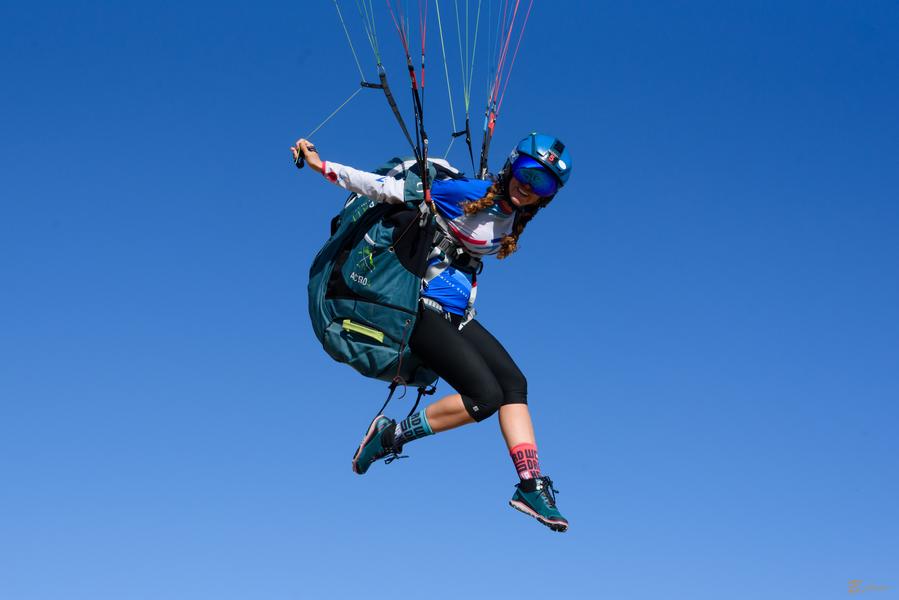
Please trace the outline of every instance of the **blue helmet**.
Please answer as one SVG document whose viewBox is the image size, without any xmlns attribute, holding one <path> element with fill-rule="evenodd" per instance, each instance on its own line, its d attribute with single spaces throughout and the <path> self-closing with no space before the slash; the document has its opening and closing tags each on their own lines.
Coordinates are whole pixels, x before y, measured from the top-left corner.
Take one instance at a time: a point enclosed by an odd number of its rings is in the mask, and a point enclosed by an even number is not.
<svg viewBox="0 0 899 600">
<path fill-rule="evenodd" d="M 559 181 L 560 187 L 565 185 L 569 179 L 572 167 L 572 162 L 570 153 L 562 141 L 552 136 L 533 132 L 519 142 L 514 151 L 510 154 L 507 165 L 511 165 L 519 155 L 525 155 L 533 158 L 555 175 Z"/>
</svg>

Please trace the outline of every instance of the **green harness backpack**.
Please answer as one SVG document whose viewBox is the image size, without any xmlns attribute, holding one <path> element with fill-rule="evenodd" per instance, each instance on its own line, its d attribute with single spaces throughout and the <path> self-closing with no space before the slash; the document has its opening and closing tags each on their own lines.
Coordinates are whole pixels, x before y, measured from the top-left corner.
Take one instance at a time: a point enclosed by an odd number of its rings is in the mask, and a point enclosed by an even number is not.
<svg viewBox="0 0 899 600">
<path fill-rule="evenodd" d="M 382 203 L 354 193 L 350 196 L 341 212 L 332 220 L 330 237 L 316 256 L 311 267 L 308 287 L 309 309 L 313 330 L 327 353 L 338 362 L 346 363 L 365 376 L 389 382 L 398 382 L 421 387 L 433 384 L 438 377 L 408 347 L 409 338 L 416 322 L 422 281 L 435 237 L 435 218 L 424 201 L 419 166 L 414 159 L 393 158 L 373 172 L 405 181 L 405 204 Z M 457 178 L 461 174 L 441 159 L 429 159 L 429 180 Z"/>
</svg>

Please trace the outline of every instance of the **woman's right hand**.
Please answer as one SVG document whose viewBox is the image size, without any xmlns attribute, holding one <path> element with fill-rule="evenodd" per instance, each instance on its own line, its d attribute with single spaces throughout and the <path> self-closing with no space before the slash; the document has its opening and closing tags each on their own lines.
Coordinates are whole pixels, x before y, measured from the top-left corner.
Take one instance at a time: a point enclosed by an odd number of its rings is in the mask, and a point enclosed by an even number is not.
<svg viewBox="0 0 899 600">
<path fill-rule="evenodd" d="M 299 157 L 301 152 L 305 160 L 314 171 L 321 173 L 322 171 L 323 163 L 315 148 L 310 141 L 303 139 L 299 139 L 291 149 L 295 162 Z"/>
</svg>

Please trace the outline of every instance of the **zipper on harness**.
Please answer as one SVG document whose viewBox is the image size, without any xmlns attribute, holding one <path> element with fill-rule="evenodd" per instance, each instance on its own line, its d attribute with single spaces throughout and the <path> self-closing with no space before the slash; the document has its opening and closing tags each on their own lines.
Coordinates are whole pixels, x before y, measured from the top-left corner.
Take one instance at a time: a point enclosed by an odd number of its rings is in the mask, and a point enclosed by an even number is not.
<svg viewBox="0 0 899 600">
<path fill-rule="evenodd" d="M 348 319 L 344 319 L 342 323 L 342 328 L 346 331 L 358 333 L 372 338 L 381 343 L 384 343 L 384 333 L 375 329 L 356 323 Z"/>
</svg>

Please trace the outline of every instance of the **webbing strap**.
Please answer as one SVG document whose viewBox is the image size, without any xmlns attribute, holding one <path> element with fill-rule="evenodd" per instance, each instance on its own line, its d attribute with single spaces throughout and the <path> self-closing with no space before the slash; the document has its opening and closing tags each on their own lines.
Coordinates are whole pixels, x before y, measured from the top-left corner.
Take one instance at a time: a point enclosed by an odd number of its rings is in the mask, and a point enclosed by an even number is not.
<svg viewBox="0 0 899 600">
<path fill-rule="evenodd" d="M 429 263 L 436 258 L 437 262 L 428 266 L 423 280 L 426 284 L 438 276 L 450 266 L 454 266 L 477 273 L 484 266 L 482 260 L 466 252 L 464 248 L 449 232 L 449 227 L 444 218 L 435 210 L 434 214 L 437 224 L 434 237 L 433 246 L 428 258 Z"/>
<path fill-rule="evenodd" d="M 382 406 L 374 416 L 373 419 L 382 414 L 386 408 L 393 396 L 398 385 L 399 385 L 399 381 L 395 380 L 390 383 L 389 388 L 389 393 L 385 401 Z"/>
<path fill-rule="evenodd" d="M 370 83 L 363 81 L 361 85 L 365 87 L 377 89 L 382 89 L 390 107 L 414 153 L 416 160 L 420 161 L 420 153 L 408 130 L 387 82 L 386 72 L 382 64 L 378 68 L 380 85 Z"/>
<path fill-rule="evenodd" d="M 466 122 L 464 130 L 452 133 L 452 138 L 454 139 L 463 135 L 465 135 L 465 140 L 469 151 L 472 168 L 473 172 L 475 169 L 473 155 L 473 151 L 471 139 L 470 122 L 470 117 L 466 112 Z"/>
<path fill-rule="evenodd" d="M 436 392 L 437 386 L 435 384 L 428 387 L 418 387 L 418 394 L 415 402 L 406 417 L 407 418 L 413 414 L 419 405 L 421 400 L 424 395 L 432 395 Z M 384 414 L 386 408 L 394 395 L 396 389 L 401 382 L 394 380 L 389 386 L 389 393 L 384 403 L 378 412 L 374 415 L 373 419 L 380 415 Z M 405 397 L 405 390 L 404 393 L 400 398 Z"/>
<path fill-rule="evenodd" d="M 433 385 L 429 387 L 419 387 L 417 399 L 407 415 L 407 418 L 413 414 L 419 405 L 421 400 L 424 395 L 433 395 L 436 391 L 436 385 Z"/>
</svg>

